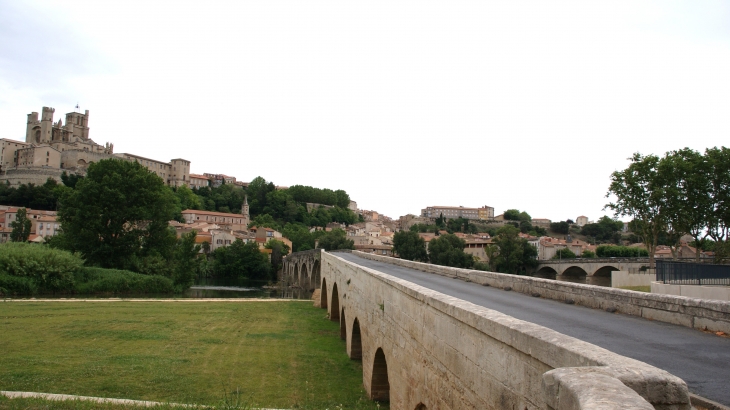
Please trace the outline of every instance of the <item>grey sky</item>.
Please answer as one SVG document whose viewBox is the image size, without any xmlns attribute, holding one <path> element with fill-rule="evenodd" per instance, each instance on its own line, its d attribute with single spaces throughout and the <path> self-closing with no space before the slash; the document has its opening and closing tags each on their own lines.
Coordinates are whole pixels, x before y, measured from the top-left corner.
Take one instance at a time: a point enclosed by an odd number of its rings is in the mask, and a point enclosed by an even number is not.
<svg viewBox="0 0 730 410">
<path fill-rule="evenodd" d="M 84 1 L 15 2 L 0 0 L 0 118 L 3 138 L 24 139 L 25 115 L 44 106 L 56 107 L 56 120 L 77 104 L 90 111 L 91 138 L 100 143 L 113 142 L 116 150 L 163 160 L 179 157 L 192 161 L 192 172 L 225 173 L 246 181 L 260 175 L 279 185 L 302 184 L 347 190 L 360 206 L 396 217 L 432 205 L 494 206 L 497 213 L 513 207 L 556 221 L 587 214 L 592 220 L 601 216 L 610 173 L 625 167 L 632 152 L 659 153 L 688 146 L 697 150 L 727 144 L 730 125 L 730 3 L 722 1 L 514 2 L 351 2 L 321 1 L 214 2 Z"/>
</svg>

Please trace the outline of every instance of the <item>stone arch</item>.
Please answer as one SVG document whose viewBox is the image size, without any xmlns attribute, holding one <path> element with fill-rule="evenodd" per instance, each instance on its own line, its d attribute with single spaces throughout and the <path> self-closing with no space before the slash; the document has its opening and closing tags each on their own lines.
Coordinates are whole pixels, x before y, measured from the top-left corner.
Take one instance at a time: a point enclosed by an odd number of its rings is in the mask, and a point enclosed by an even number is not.
<svg viewBox="0 0 730 410">
<path fill-rule="evenodd" d="M 303 283 L 306 276 L 306 263 L 302 262 L 300 265 L 299 270 L 297 277 L 296 284 L 301 287 Z"/>
<path fill-rule="evenodd" d="M 566 276 L 576 277 L 587 276 L 587 272 L 582 268 L 578 266 L 570 266 L 564 270 L 561 274 L 561 275 Z"/>
<path fill-rule="evenodd" d="M 359 322 L 357 318 L 355 318 L 353 324 L 350 337 L 350 358 L 354 360 L 362 360 L 362 341 L 360 327 Z"/>
<path fill-rule="evenodd" d="M 553 268 L 548 266 L 544 266 L 536 272 L 535 271 L 534 277 L 542 278 L 555 279 L 556 275 L 558 274 L 556 270 Z"/>
<path fill-rule="evenodd" d="M 336 282 L 333 285 L 331 300 L 330 316 L 330 320 L 335 321 L 339 321 L 340 317 L 340 310 L 339 312 L 340 307 L 338 291 Z"/>
<path fill-rule="evenodd" d="M 327 293 L 326 278 L 323 278 L 322 281 L 321 291 L 320 298 L 320 307 L 326 309 L 327 309 L 328 305 L 328 298 Z"/>
<path fill-rule="evenodd" d="M 346 319 L 344 306 L 341 310 L 340 321 L 340 338 L 343 340 L 347 340 Z"/>
<path fill-rule="evenodd" d="M 312 267 L 312 271 L 310 276 L 309 289 L 316 289 L 317 284 L 318 286 L 320 271 L 320 264 L 319 260 L 315 260 L 313 265 Z"/>
<path fill-rule="evenodd" d="M 607 277 L 611 278 L 611 273 L 612 271 L 616 271 L 621 270 L 613 266 L 607 265 L 608 266 L 603 266 L 598 269 L 594 272 L 592 276 Z"/>
<path fill-rule="evenodd" d="M 41 131 L 40 127 L 35 127 L 33 130 L 33 141 L 38 144 L 41 143 Z"/>
<path fill-rule="evenodd" d="M 423 403 L 419 403 L 415 408 L 415 410 L 427 410 L 426 404 L 425 406 Z"/>
<path fill-rule="evenodd" d="M 383 402 L 389 402 L 389 382 L 387 366 L 387 362 L 382 348 L 378 348 L 375 354 L 372 370 L 372 376 L 370 388 L 370 399 Z"/>
<path fill-rule="evenodd" d="M 84 159 L 79 159 L 77 162 L 77 166 L 80 168 L 86 168 L 88 164 L 87 163 Z"/>
</svg>

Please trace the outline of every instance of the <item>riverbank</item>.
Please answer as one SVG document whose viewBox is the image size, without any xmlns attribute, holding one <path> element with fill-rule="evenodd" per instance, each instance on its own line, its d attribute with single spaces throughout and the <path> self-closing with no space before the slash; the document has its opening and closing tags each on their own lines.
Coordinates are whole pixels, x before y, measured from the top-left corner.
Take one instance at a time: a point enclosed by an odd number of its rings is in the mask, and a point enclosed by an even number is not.
<svg viewBox="0 0 730 410">
<path fill-rule="evenodd" d="M 362 364 L 345 356 L 338 324 L 325 319 L 325 314 L 310 303 L 295 303 L 267 300 L 227 299 L 223 301 L 184 299 L 170 299 L 168 303 L 150 303 L 156 300 L 110 300 L 100 304 L 101 298 L 85 301 L 75 300 L 44 302 L 37 300 L 19 300 L 0 304 L 0 317 L 4 336 L 0 342 L 4 354 L 0 358 L 0 391 L 28 391 L 203 405 L 218 405 L 222 398 L 235 393 L 257 407 L 280 408 L 334 408 L 341 403 L 344 408 L 375 409 L 377 405 L 365 397 L 362 387 Z"/>
</svg>

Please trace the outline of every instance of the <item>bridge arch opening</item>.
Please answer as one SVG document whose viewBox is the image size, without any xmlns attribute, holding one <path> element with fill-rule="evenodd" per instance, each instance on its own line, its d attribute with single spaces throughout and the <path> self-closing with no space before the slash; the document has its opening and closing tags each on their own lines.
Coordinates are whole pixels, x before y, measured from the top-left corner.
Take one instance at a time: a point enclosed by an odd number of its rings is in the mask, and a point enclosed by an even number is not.
<svg viewBox="0 0 730 410">
<path fill-rule="evenodd" d="M 350 344 L 350 359 L 357 360 L 362 360 L 362 345 L 360 328 L 358 319 L 355 317 L 353 324 L 351 333 Z"/>
<path fill-rule="evenodd" d="M 539 269 L 536 273 L 535 271 L 534 277 L 550 279 L 555 279 L 557 275 L 557 271 L 551 267 L 546 266 Z"/>
<path fill-rule="evenodd" d="M 386 359 L 382 348 L 378 348 L 375 354 L 373 365 L 370 398 L 373 400 L 385 402 L 389 402 L 389 383 Z"/>
<path fill-rule="evenodd" d="M 310 277 L 309 289 L 312 290 L 316 289 L 319 283 L 320 271 L 320 262 L 317 260 L 315 260 Z"/>
<path fill-rule="evenodd" d="M 583 269 L 581 267 L 575 266 L 571 266 L 564 270 L 562 274 L 564 276 L 570 276 L 574 277 L 587 276 L 587 272 Z"/>
<path fill-rule="evenodd" d="M 327 309 L 328 305 L 327 306 L 328 299 L 327 292 L 326 279 L 324 278 L 323 277 L 322 282 L 320 297 L 320 307 L 324 309 Z"/>
<path fill-rule="evenodd" d="M 594 275 L 592 276 L 606 277 L 610 278 L 611 276 L 611 272 L 621 270 L 612 266 L 604 266 L 595 271 Z"/>
<path fill-rule="evenodd" d="M 344 307 L 341 309 L 340 322 L 340 336 L 342 340 L 346 340 L 347 339 L 346 326 L 346 319 Z"/>
<path fill-rule="evenodd" d="M 302 286 L 304 282 L 304 278 L 306 277 L 306 262 L 305 264 L 304 262 L 300 264 L 300 268 L 298 273 L 297 278 L 296 284 L 301 287 Z"/>
<path fill-rule="evenodd" d="M 333 286 L 331 301 L 330 320 L 335 321 L 339 321 L 340 315 L 339 309 L 340 309 L 339 297 L 336 283 L 334 283 Z"/>
</svg>

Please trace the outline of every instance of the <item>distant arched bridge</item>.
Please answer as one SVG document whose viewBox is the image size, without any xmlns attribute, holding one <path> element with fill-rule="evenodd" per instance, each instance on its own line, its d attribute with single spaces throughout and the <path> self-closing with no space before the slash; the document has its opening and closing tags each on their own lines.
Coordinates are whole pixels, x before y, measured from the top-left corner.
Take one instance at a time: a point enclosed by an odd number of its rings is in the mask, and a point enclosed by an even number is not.
<svg viewBox="0 0 730 410">
<path fill-rule="evenodd" d="M 649 264 L 649 258 L 578 258 L 574 259 L 550 260 L 542 261 L 535 267 L 535 276 L 554 275 L 577 276 L 586 276 L 590 277 L 594 276 L 611 277 L 611 271 L 630 271 L 635 272 L 643 268 L 648 268 Z"/>
</svg>

